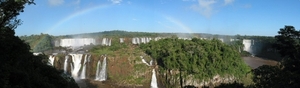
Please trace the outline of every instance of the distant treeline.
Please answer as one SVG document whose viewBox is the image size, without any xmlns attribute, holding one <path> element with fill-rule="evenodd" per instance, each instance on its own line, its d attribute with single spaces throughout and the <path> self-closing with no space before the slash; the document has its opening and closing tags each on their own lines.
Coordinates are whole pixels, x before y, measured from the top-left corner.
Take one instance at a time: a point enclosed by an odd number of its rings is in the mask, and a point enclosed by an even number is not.
<svg viewBox="0 0 300 88">
<path fill-rule="evenodd" d="M 47 34 L 41 34 L 39 35 L 22 36 L 18 37 L 22 40 L 23 40 L 30 45 L 32 51 L 35 52 L 41 52 L 49 50 L 52 50 L 53 48 L 53 46 L 54 36 L 51 36 Z"/>
<path fill-rule="evenodd" d="M 153 37 L 151 38 L 158 37 L 169 37 L 176 36 L 174 37 L 193 38 L 200 38 L 211 39 L 215 38 L 218 39 L 222 39 L 223 42 L 227 44 L 232 44 L 232 43 L 231 39 L 235 39 L 235 41 L 239 41 L 241 44 L 243 39 L 250 39 L 255 41 L 255 44 L 257 44 L 258 48 L 261 48 L 259 54 L 256 55 L 258 56 L 265 55 L 269 55 L 270 49 L 272 50 L 272 44 L 275 42 L 274 37 L 266 36 L 249 36 L 243 35 L 245 36 L 237 35 L 219 35 L 215 34 L 199 33 L 164 33 L 144 32 L 130 32 L 119 30 L 115 30 L 111 31 L 107 31 L 91 33 L 87 33 L 70 35 L 53 36 L 48 34 L 44 34 L 25 36 L 20 36 L 20 38 L 29 44 L 33 52 L 41 52 L 49 50 L 55 49 L 54 45 L 57 40 L 65 38 L 94 38 L 98 40 L 105 37 L 106 38 L 116 38 L 114 39 L 120 38 L 124 38 L 143 37 Z M 236 49 L 240 48 L 241 52 L 243 46 L 239 47 Z"/>
</svg>

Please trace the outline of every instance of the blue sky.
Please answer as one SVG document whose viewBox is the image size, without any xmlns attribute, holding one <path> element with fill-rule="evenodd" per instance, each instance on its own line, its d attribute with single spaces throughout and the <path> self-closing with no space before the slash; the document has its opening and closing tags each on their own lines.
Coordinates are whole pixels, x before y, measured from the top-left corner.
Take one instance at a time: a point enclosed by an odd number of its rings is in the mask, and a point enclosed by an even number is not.
<svg viewBox="0 0 300 88">
<path fill-rule="evenodd" d="M 219 34 L 234 35 L 238 34 L 243 35 L 253 35 L 272 36 L 276 35 L 278 30 L 286 25 L 291 25 L 300 30 L 300 0 L 35 0 L 36 5 L 30 5 L 25 7 L 24 12 L 17 16 L 24 22 L 16 30 L 16 35 L 20 36 L 23 35 L 27 35 L 45 33 L 52 35 L 61 35 L 85 33 L 106 31 L 115 30 L 135 31 L 142 32 L 149 32 L 192 33 L 206 33 Z"/>
</svg>

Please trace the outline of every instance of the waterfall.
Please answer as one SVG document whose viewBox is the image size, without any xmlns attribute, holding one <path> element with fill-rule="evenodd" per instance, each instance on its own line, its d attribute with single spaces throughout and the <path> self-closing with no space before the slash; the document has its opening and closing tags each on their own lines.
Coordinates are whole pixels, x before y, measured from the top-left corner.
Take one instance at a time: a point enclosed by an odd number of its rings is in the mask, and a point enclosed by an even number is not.
<svg viewBox="0 0 300 88">
<path fill-rule="evenodd" d="M 70 64 L 71 68 L 71 73 L 73 70 L 73 66 L 74 68 L 73 64 Z"/>
<path fill-rule="evenodd" d="M 100 59 L 97 64 L 96 76 L 95 80 L 99 80 L 100 79 L 99 75 L 100 69 L 99 71 L 100 67 L 101 64 Z"/>
<path fill-rule="evenodd" d="M 64 68 L 64 72 L 67 73 L 67 69 L 69 56 L 67 54 L 65 57 Z"/>
<path fill-rule="evenodd" d="M 146 60 L 142 58 L 142 62 L 146 64 L 147 66 L 151 66 L 145 61 Z"/>
<path fill-rule="evenodd" d="M 82 69 L 81 74 L 81 79 L 85 79 L 86 77 L 86 64 L 88 55 L 85 55 L 85 57 Z"/>
<path fill-rule="evenodd" d="M 96 80 L 99 80 L 99 81 L 105 81 L 107 79 L 107 72 L 106 72 L 106 57 L 104 59 L 102 64 L 102 67 L 99 73 L 98 73 L 98 75 L 96 75 Z M 98 65 L 99 65 L 99 62 L 98 62 Z M 97 67 L 98 68 L 98 66 Z M 98 70 L 98 69 L 97 69 Z M 98 72 L 98 71 L 97 72 Z M 97 73 L 96 74 L 97 74 Z"/>
<path fill-rule="evenodd" d="M 102 41 L 102 45 L 105 46 L 106 46 L 106 40 L 107 42 L 106 38 L 103 38 Z"/>
<path fill-rule="evenodd" d="M 49 58 L 49 63 L 51 64 L 48 64 L 54 66 L 54 64 L 55 56 L 53 55 L 52 54 Z"/>
<path fill-rule="evenodd" d="M 151 59 L 150 64 L 151 67 L 153 64 L 153 59 Z"/>
<path fill-rule="evenodd" d="M 95 39 L 91 38 L 78 38 L 74 39 L 68 38 L 70 39 L 60 39 L 60 43 L 59 46 L 66 47 L 72 46 L 73 47 L 84 46 L 85 45 L 96 44 Z"/>
<path fill-rule="evenodd" d="M 82 64 L 81 65 L 82 54 L 70 54 L 72 57 L 73 65 L 72 76 L 74 77 L 78 77 L 78 73 L 80 69 Z"/>
<path fill-rule="evenodd" d="M 146 59 L 143 59 L 143 56 L 140 56 L 140 59 L 141 57 L 143 64 L 144 62 L 147 66 L 151 66 L 144 60 Z"/>
<path fill-rule="evenodd" d="M 108 46 L 111 46 L 111 39 L 109 39 Z"/>
<path fill-rule="evenodd" d="M 152 88 L 158 88 L 157 84 L 156 73 L 154 68 L 152 71 L 151 87 Z"/>
<path fill-rule="evenodd" d="M 88 64 L 90 62 L 91 56 L 90 54 L 88 58 Z"/>
</svg>

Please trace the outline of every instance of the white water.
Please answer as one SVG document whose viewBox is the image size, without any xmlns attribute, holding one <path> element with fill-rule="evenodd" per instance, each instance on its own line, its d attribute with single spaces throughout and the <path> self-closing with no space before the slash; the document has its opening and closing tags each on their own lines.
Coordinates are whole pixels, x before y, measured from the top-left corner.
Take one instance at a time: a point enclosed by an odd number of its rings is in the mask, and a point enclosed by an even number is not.
<svg viewBox="0 0 300 88">
<path fill-rule="evenodd" d="M 68 55 L 65 56 L 64 69 L 64 73 L 67 73 L 67 69 L 68 63 L 67 64 L 69 57 Z"/>
<path fill-rule="evenodd" d="M 124 38 L 120 38 L 120 43 L 123 43 L 124 42 Z"/>
<path fill-rule="evenodd" d="M 99 75 L 100 77 L 99 76 L 99 81 L 105 81 L 107 79 L 106 66 L 106 56 L 103 61 L 102 68 Z"/>
<path fill-rule="evenodd" d="M 144 60 L 146 59 L 143 59 L 143 56 L 140 56 L 140 59 L 141 57 L 143 64 L 144 62 L 147 66 L 151 66 Z M 150 64 L 151 64 L 151 63 L 150 62 Z"/>
<path fill-rule="evenodd" d="M 71 72 L 72 72 L 74 67 L 73 64 L 70 64 L 71 68 Z"/>
<path fill-rule="evenodd" d="M 97 64 L 96 76 L 95 80 L 99 80 L 100 79 L 99 75 L 101 62 L 100 63 L 100 59 Z"/>
<path fill-rule="evenodd" d="M 109 39 L 108 46 L 111 46 L 111 39 Z"/>
<path fill-rule="evenodd" d="M 103 38 L 102 41 L 102 45 L 105 46 L 111 46 L 111 39 L 107 38 Z"/>
<path fill-rule="evenodd" d="M 151 87 L 152 88 L 158 88 L 157 84 L 156 73 L 154 68 L 152 71 Z"/>
<path fill-rule="evenodd" d="M 255 54 L 252 48 L 254 44 L 254 40 L 244 39 L 243 41 L 244 49 L 243 50 L 248 52 L 252 54 L 252 55 L 256 55 Z"/>
<path fill-rule="evenodd" d="M 86 77 L 86 64 L 88 55 L 85 55 L 85 57 L 82 69 L 81 74 L 80 78 L 81 76 L 81 79 L 85 79 Z"/>
<path fill-rule="evenodd" d="M 91 55 L 89 55 L 88 59 L 88 63 L 89 61 L 90 63 Z"/>
<path fill-rule="evenodd" d="M 54 66 L 54 64 L 55 56 L 53 55 L 52 54 L 49 58 L 49 63 L 51 64 L 48 64 Z"/>
<path fill-rule="evenodd" d="M 73 70 L 70 72 L 72 72 L 72 76 L 74 77 L 78 77 L 78 73 L 82 65 L 81 63 L 82 55 L 83 54 L 69 54 L 72 56 L 73 66 Z"/>
<path fill-rule="evenodd" d="M 150 64 L 151 67 L 153 64 L 153 59 L 151 59 Z"/>
<path fill-rule="evenodd" d="M 95 39 L 91 38 L 77 38 L 75 39 L 61 39 L 60 42 L 60 46 L 65 47 L 74 46 L 72 47 L 81 46 L 93 44 L 96 44 Z"/>
<path fill-rule="evenodd" d="M 151 66 L 145 61 L 146 60 L 142 58 L 142 62 L 146 64 L 147 66 Z"/>
</svg>

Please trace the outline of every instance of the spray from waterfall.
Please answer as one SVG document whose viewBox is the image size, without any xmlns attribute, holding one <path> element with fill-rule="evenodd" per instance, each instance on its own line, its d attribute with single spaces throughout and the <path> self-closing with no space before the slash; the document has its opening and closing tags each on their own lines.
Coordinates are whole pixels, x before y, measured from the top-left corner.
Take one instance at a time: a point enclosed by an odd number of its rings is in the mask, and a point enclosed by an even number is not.
<svg viewBox="0 0 300 88">
<path fill-rule="evenodd" d="M 151 88 L 158 88 L 157 84 L 156 73 L 154 68 L 152 71 L 152 76 L 151 83 L 150 87 L 151 85 Z"/>
</svg>

